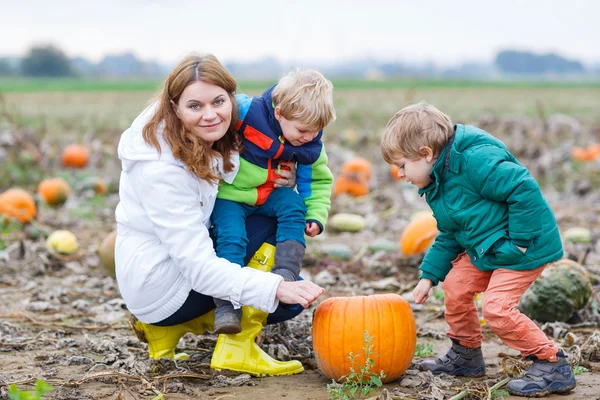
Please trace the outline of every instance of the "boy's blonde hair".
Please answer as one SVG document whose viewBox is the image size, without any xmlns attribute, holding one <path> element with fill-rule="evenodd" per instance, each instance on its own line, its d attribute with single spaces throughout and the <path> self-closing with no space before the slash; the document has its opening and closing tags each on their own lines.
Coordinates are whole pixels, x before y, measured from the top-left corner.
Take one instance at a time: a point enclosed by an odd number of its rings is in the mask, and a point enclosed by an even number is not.
<svg viewBox="0 0 600 400">
<path fill-rule="evenodd" d="M 321 130 L 336 118 L 332 95 L 333 87 L 332 83 L 316 70 L 304 69 L 297 69 L 282 77 L 273 91 L 272 96 L 274 106 L 279 108 L 279 112 L 285 119 L 298 121 L 305 125 L 307 129 L 317 131 Z"/>
<path fill-rule="evenodd" d="M 435 107 L 425 102 L 420 102 L 413 105 L 408 106 L 395 113 L 385 128 L 381 143 L 382 156 L 387 163 L 392 164 L 402 158 L 413 160 L 421 158 L 425 155 L 420 149 L 423 145 L 431 148 L 435 157 L 439 155 L 454 131 L 454 126 L 450 118 Z"/>
</svg>

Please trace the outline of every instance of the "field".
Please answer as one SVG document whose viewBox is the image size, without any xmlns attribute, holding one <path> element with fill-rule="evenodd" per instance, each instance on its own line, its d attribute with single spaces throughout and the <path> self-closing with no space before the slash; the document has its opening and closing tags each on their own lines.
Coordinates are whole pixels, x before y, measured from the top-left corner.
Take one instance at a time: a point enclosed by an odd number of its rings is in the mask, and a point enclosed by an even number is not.
<svg viewBox="0 0 600 400">
<path fill-rule="evenodd" d="M 48 81 L 0 80 L 0 193 L 17 186 L 33 194 L 42 179 L 59 176 L 68 181 L 73 190 L 65 204 L 55 208 L 39 203 L 35 226 L 43 237 L 33 238 L 32 227 L 4 223 L 0 238 L 0 399 L 7 399 L 7 384 L 30 390 L 36 379 L 43 379 L 55 388 L 45 396 L 50 399 L 188 399 L 330 399 L 329 379 L 318 371 L 312 350 L 311 317 L 316 304 L 295 320 L 266 328 L 260 344 L 271 354 L 302 361 L 307 371 L 294 377 L 257 378 L 213 371 L 208 366 L 215 335 L 185 336 L 178 348 L 191 356 L 187 362 L 147 361 L 146 345 L 139 342 L 127 326 L 128 315 L 113 277 L 102 267 L 96 251 L 105 236 L 115 228 L 114 209 L 118 201 L 119 163 L 115 153 L 120 134 L 147 104 L 160 83 L 155 81 Z M 342 163 L 359 156 L 368 159 L 374 168 L 367 196 L 356 198 L 343 194 L 333 199 L 331 215 L 344 212 L 365 216 L 366 228 L 358 233 L 328 231 L 310 241 L 302 275 L 327 288 L 322 298 L 392 292 L 411 298 L 422 255 L 404 256 L 399 248 L 399 238 L 413 214 L 428 207 L 410 185 L 394 181 L 379 152 L 379 139 L 389 117 L 404 105 L 425 99 L 450 115 L 455 122 L 480 126 L 502 139 L 539 182 L 556 215 L 562 233 L 575 226 L 591 231 L 591 241 L 584 243 L 564 239 L 565 256 L 583 263 L 595 289 L 591 300 L 567 322 L 544 323 L 543 330 L 569 353 L 580 374 L 576 391 L 559 399 L 595 399 L 600 378 L 600 299 L 597 294 L 600 273 L 600 162 L 574 158 L 572 149 L 600 143 L 600 84 L 448 82 L 407 80 L 390 82 L 334 81 L 337 119 L 327 130 L 324 138 L 335 177 L 340 175 Z M 507 393 L 488 389 L 525 364 L 484 325 L 484 354 L 488 369 L 487 377 L 470 379 L 428 376 L 412 365 L 403 377 L 371 392 L 366 399 L 448 399 L 468 389 L 467 399 L 503 398 Z M 444 354 L 448 345 L 442 292 L 437 288 L 424 307 L 410 302 L 416 319 L 419 349 L 413 361 Z M 45 249 L 43 235 L 56 229 L 68 229 L 77 236 L 81 251 L 70 257 L 54 256 Z M 71 142 L 88 145 L 91 156 L 85 168 L 73 170 L 60 165 L 60 151 Z M 240 82 L 240 92 L 257 95 L 269 82 Z M 100 195 L 82 183 L 93 177 L 101 178 L 109 189 Z M 383 355 L 387 349 L 376 347 L 376 352 Z"/>
</svg>

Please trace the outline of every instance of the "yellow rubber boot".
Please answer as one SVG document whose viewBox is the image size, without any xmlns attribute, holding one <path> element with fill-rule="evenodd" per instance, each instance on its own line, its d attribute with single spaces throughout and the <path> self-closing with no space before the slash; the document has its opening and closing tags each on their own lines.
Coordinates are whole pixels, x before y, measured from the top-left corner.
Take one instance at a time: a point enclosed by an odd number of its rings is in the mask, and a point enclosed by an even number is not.
<svg viewBox="0 0 600 400">
<path fill-rule="evenodd" d="M 182 336 L 189 332 L 199 335 L 213 329 L 214 317 L 214 310 L 208 313 L 185 323 L 171 326 L 159 326 L 143 323 L 133 316 L 129 320 L 130 326 L 140 341 L 148 343 L 149 355 L 152 359 L 168 358 L 175 359 L 175 348 Z"/>
<path fill-rule="evenodd" d="M 211 361 L 211 368 L 218 370 L 225 369 L 250 374 L 256 376 L 265 376 L 290 375 L 303 372 L 304 368 L 300 362 L 296 360 L 285 362 L 275 360 L 266 353 L 255 343 L 255 339 L 262 329 L 268 314 L 253 307 L 243 306 L 241 323 L 242 330 L 239 334 L 219 335 Z M 274 264 L 275 247 L 265 242 L 254 255 L 248 266 L 268 273 Z"/>
</svg>

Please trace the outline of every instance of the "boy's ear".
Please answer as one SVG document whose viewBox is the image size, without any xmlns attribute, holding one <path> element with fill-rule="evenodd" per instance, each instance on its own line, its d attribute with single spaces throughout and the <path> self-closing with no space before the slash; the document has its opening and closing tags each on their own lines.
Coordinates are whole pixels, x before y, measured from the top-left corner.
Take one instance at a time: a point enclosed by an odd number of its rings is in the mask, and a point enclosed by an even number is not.
<svg viewBox="0 0 600 400">
<path fill-rule="evenodd" d="M 422 156 L 428 163 L 432 161 L 434 157 L 433 150 L 428 146 L 422 146 L 419 148 L 419 152 Z"/>
<path fill-rule="evenodd" d="M 276 106 L 274 110 L 274 114 L 277 121 L 280 121 L 281 117 L 280 108 L 279 106 Z"/>
</svg>

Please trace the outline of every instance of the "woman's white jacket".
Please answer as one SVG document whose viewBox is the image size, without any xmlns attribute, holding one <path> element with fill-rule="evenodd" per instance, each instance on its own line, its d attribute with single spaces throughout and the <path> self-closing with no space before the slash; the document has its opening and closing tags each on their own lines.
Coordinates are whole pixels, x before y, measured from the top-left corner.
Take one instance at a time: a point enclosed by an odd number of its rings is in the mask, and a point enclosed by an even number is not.
<svg viewBox="0 0 600 400">
<path fill-rule="evenodd" d="M 214 297 L 231 301 L 236 309 L 244 305 L 249 305 L 271 313 L 277 308 L 276 290 L 282 278 L 277 275 L 242 267 L 216 256 L 208 230 L 216 196 L 218 185 L 199 179 L 188 171 L 183 163 L 174 157 L 170 148 L 160 134 L 161 154 L 143 140 L 142 129 L 154 114 L 157 107 L 156 103 L 147 108 L 122 135 L 118 147 L 118 155 L 122 163 L 119 191 L 120 201 L 116 209 L 117 235 L 115 251 L 116 273 L 119 289 L 127 307 L 140 321 L 147 323 L 158 322 L 170 316 L 181 307 L 191 290 Z M 236 169 L 228 174 L 223 173 L 222 159 L 214 159 L 214 167 L 225 181 L 232 183 L 240 161 L 236 156 L 234 160 Z"/>
</svg>

